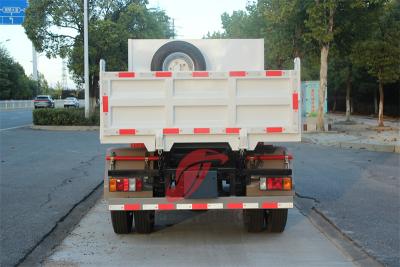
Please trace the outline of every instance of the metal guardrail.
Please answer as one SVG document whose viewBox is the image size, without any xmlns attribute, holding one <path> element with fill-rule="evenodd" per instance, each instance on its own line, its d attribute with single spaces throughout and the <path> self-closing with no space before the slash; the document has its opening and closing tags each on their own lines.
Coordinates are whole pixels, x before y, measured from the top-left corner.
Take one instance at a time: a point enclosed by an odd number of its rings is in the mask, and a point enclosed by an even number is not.
<svg viewBox="0 0 400 267">
<path fill-rule="evenodd" d="M 1 100 L 0 103 L 0 110 L 19 109 L 34 109 L 33 100 Z M 64 100 L 60 99 L 62 100 L 54 100 L 55 102 L 55 107 L 58 108 L 62 108 L 64 103 Z M 79 103 L 80 107 L 84 107 L 84 100 L 79 100 Z"/>
</svg>

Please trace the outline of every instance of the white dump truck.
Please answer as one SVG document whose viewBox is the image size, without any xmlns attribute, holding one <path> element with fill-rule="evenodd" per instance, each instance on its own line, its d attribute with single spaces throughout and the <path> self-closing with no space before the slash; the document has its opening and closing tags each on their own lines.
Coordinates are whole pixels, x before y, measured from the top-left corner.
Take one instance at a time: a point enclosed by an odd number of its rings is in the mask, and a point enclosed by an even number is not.
<svg viewBox="0 0 400 267">
<path fill-rule="evenodd" d="M 101 117 L 100 138 L 102 144 L 126 144 L 107 150 L 104 181 L 104 195 L 108 204 L 115 233 L 124 234 L 131 232 L 133 228 L 139 233 L 150 233 L 153 229 L 156 215 L 161 212 L 175 210 L 229 210 L 236 209 L 243 210 L 244 226 L 251 232 L 258 232 L 267 229 L 272 232 L 282 232 L 286 224 L 288 209 L 293 208 L 294 184 L 291 164 L 292 156 L 285 148 L 274 144 L 285 142 L 297 142 L 301 141 L 300 94 L 300 59 L 294 59 L 294 70 L 264 70 L 264 41 L 260 39 L 233 40 L 129 40 L 128 71 L 107 72 L 105 60 L 100 62 L 100 79 Z"/>
</svg>

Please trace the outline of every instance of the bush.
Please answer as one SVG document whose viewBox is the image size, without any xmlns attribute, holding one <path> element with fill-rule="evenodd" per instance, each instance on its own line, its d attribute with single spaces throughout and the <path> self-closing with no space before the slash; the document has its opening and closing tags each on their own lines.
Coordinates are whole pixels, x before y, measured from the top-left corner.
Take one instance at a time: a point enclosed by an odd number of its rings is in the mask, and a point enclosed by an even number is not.
<svg viewBox="0 0 400 267">
<path fill-rule="evenodd" d="M 33 110 L 33 123 L 36 125 L 63 125 L 67 126 L 76 125 L 84 125 L 86 126 L 99 125 L 99 110 L 97 109 L 95 113 L 87 119 L 85 118 L 84 113 L 84 108 L 75 109 L 67 108 L 57 108 L 53 109 L 37 109 Z"/>
</svg>

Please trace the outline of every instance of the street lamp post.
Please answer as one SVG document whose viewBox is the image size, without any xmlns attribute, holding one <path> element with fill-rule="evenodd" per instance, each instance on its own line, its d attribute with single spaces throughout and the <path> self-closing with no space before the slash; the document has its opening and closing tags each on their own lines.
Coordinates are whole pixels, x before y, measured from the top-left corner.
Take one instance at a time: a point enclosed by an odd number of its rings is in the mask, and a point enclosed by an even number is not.
<svg viewBox="0 0 400 267">
<path fill-rule="evenodd" d="M 85 117 L 89 119 L 89 107 L 90 103 L 89 98 L 89 67 L 88 46 L 88 1 L 84 0 L 84 69 L 85 89 Z"/>
</svg>

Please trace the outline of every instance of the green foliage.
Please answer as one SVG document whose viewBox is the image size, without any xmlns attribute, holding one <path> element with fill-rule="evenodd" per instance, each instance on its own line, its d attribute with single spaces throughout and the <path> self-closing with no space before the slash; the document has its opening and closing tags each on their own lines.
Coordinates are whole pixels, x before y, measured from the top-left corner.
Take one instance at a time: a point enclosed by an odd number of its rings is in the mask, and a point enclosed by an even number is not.
<svg viewBox="0 0 400 267">
<path fill-rule="evenodd" d="M 99 110 L 97 109 L 95 113 L 91 115 L 88 119 L 85 118 L 84 109 L 82 108 L 78 109 L 68 108 L 57 108 L 55 109 L 37 109 L 33 110 L 33 123 L 36 125 L 61 125 L 65 126 L 82 125 L 92 126 L 93 125 L 99 125 Z"/>
<path fill-rule="evenodd" d="M 106 60 L 108 70 L 122 70 L 127 68 L 127 38 L 168 38 L 173 35 L 168 17 L 165 12 L 157 9 L 147 9 L 147 0 L 89 0 L 89 38 L 90 98 L 98 98 L 98 65 L 101 58 Z M 59 56 L 68 58 L 68 66 L 73 75 L 74 80 L 79 84 L 84 82 L 83 54 L 83 0 L 75 0 L 68 1 L 60 0 L 37 0 L 31 1 L 26 13 L 26 17 L 23 25 L 29 38 L 39 52 L 45 52 L 47 56 L 52 57 Z"/>
<path fill-rule="evenodd" d="M 355 43 L 352 50 L 352 59 L 354 64 L 360 67 L 365 68 L 370 75 L 374 77 L 383 84 L 392 83 L 398 81 L 400 77 L 400 2 L 392 0 L 388 2 L 384 7 L 373 12 L 372 14 L 374 17 L 368 28 L 370 34 L 365 38 Z"/>
<path fill-rule="evenodd" d="M 5 48 L 0 46 L 0 100 L 7 100 L 30 99 L 34 96 L 37 91 L 37 83 L 26 76 L 23 67 L 19 63 L 15 62 L 13 58 L 9 55 Z"/>
</svg>

